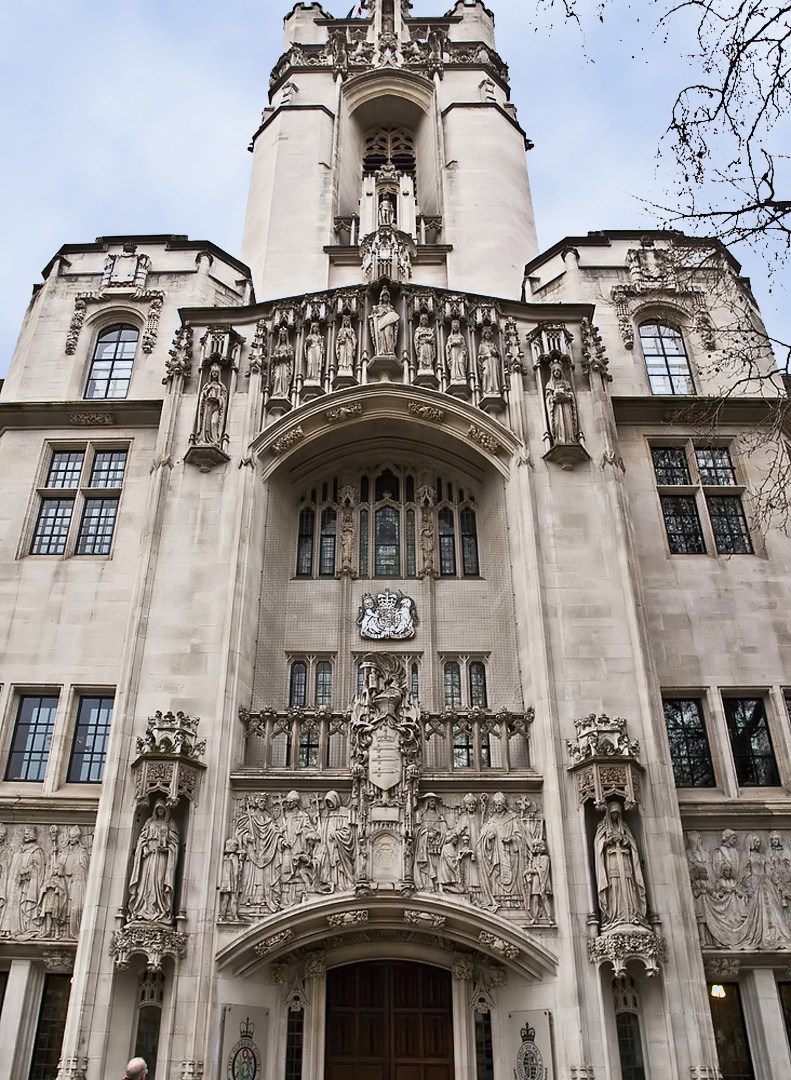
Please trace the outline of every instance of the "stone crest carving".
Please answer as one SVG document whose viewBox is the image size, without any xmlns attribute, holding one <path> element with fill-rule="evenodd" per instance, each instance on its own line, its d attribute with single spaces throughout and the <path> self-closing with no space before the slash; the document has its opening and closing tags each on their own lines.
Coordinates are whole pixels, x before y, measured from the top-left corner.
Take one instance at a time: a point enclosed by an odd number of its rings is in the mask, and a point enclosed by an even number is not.
<svg viewBox="0 0 791 1080">
<path fill-rule="evenodd" d="M 569 768 L 575 776 L 580 804 L 591 801 L 601 809 L 608 798 L 613 797 L 623 798 L 627 811 L 639 802 L 642 767 L 639 761 L 639 742 L 629 739 L 625 719 L 592 713 L 575 721 L 576 741 L 567 740 L 567 748 L 572 763 Z"/>
<path fill-rule="evenodd" d="M 114 932 L 111 939 L 110 952 L 118 969 L 127 969 L 132 956 L 138 954 L 145 956 L 149 970 L 156 971 L 161 970 L 162 960 L 167 956 L 177 961 L 186 954 L 187 935 L 167 926 L 154 924 L 134 923 Z"/>
<path fill-rule="evenodd" d="M 357 620 L 362 638 L 377 640 L 404 640 L 412 638 L 415 634 L 418 619 L 414 601 L 399 591 L 393 592 L 388 589 L 375 595 L 364 593 Z"/>
<path fill-rule="evenodd" d="M 146 803 L 151 795 L 158 794 L 163 795 L 168 807 L 174 807 L 182 796 L 192 802 L 197 794 L 200 778 L 205 766 L 200 759 L 205 749 L 205 741 L 197 741 L 198 718 L 189 717 L 181 711 L 164 713 L 158 710 L 148 719 L 145 734 L 137 739 L 137 758 L 133 764 L 135 779 L 135 796 L 138 803 Z"/>
</svg>

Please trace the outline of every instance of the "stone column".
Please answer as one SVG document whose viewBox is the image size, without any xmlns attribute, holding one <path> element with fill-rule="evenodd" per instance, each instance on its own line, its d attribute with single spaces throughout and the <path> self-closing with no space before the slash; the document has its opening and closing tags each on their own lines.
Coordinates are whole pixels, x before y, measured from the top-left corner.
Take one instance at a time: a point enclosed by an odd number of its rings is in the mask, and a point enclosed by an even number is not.
<svg viewBox="0 0 791 1080">
<path fill-rule="evenodd" d="M 44 970 L 41 965 L 27 959 L 15 959 L 11 962 L 0 1021 L 0 1079 L 5 1080 L 25 1080 L 28 1074 L 39 1010 L 39 1005 L 44 979 Z"/>
<path fill-rule="evenodd" d="M 791 1076 L 791 1055 L 784 1016 L 780 1000 L 774 972 L 770 967 L 746 971 L 740 978 L 740 988 L 751 1055 L 755 1072 L 756 1080 L 775 1080 L 782 1076 Z"/>
</svg>

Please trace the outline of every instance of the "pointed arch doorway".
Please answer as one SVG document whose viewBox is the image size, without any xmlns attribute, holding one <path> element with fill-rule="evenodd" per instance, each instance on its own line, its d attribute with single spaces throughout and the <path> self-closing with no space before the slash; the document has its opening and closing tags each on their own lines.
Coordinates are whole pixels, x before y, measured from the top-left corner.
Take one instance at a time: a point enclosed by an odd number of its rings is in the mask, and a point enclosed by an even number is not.
<svg viewBox="0 0 791 1080">
<path fill-rule="evenodd" d="M 451 977 L 448 970 L 426 964 L 397 960 L 377 960 L 338 967 L 327 971 L 325 1080 L 453 1080 L 453 1039 Z"/>
</svg>

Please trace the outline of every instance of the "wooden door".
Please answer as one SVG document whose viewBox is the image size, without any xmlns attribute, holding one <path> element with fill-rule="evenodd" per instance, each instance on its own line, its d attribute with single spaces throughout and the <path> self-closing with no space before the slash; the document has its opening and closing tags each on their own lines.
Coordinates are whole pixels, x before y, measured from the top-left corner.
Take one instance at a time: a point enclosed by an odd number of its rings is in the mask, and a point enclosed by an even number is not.
<svg viewBox="0 0 791 1080">
<path fill-rule="evenodd" d="M 402 961 L 374 961 L 331 969 L 327 975 L 327 1004 L 325 1058 L 325 1080 L 453 1080 L 453 1053 L 451 983 L 449 972 L 432 966 Z"/>
</svg>

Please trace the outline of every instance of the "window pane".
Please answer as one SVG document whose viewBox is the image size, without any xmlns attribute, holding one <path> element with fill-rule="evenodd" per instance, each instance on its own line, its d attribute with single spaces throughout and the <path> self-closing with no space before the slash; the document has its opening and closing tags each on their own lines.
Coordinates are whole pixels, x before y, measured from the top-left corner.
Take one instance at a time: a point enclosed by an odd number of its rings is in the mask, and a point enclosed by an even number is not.
<svg viewBox="0 0 791 1080">
<path fill-rule="evenodd" d="M 679 447 L 652 447 L 652 457 L 658 484 L 665 485 L 691 485 L 691 479 L 684 449 Z"/>
<path fill-rule="evenodd" d="M 727 448 L 706 448 L 694 450 L 702 483 L 706 485 L 734 485 L 736 481 L 732 462 Z"/>
<path fill-rule="evenodd" d="M 72 754 L 67 778 L 69 782 L 101 782 L 113 710 L 114 699 L 110 697 L 82 697 L 80 703 L 72 750 Z"/>
<path fill-rule="evenodd" d="M 299 758 L 298 763 L 300 767 L 305 768 L 318 766 L 319 746 L 318 732 L 313 728 L 303 723 L 300 727 Z"/>
<path fill-rule="evenodd" d="M 455 534 L 454 515 L 451 509 L 443 508 L 438 513 L 440 572 L 441 576 L 456 576 Z"/>
<path fill-rule="evenodd" d="M 739 784 L 743 786 L 778 786 L 780 782 L 763 700 L 759 699 L 725 699 L 724 704 L 732 750 Z"/>
<path fill-rule="evenodd" d="M 474 764 L 474 754 L 473 741 L 471 736 L 468 732 L 460 731 L 458 725 L 454 725 L 453 750 L 453 764 L 454 768 L 472 768 Z"/>
<path fill-rule="evenodd" d="M 463 575 L 468 576 L 479 576 L 478 546 L 475 513 L 472 509 L 466 508 L 461 511 L 460 517 Z"/>
<path fill-rule="evenodd" d="M 64 554 L 68 532 L 74 505 L 74 499 L 43 499 L 41 505 L 31 546 L 31 554 Z"/>
<path fill-rule="evenodd" d="M 616 1028 L 622 1080 L 645 1080 L 645 1072 L 638 1015 L 632 1012 L 621 1012 L 616 1015 Z"/>
<path fill-rule="evenodd" d="M 117 512 L 118 502 L 116 498 L 86 499 L 76 547 L 76 555 L 86 554 L 105 555 L 109 554 Z"/>
<path fill-rule="evenodd" d="M 46 481 L 46 488 L 73 488 L 78 486 L 84 459 L 84 451 L 53 452 L 52 458 Z"/>
<path fill-rule="evenodd" d="M 360 577 L 368 577 L 368 546 L 369 542 L 368 529 L 368 509 L 361 509 L 359 516 L 359 527 L 360 531 L 359 542 L 359 566 L 358 571 Z"/>
<path fill-rule="evenodd" d="M 678 331 L 659 323 L 647 323 L 638 328 L 651 389 L 653 394 L 683 394 L 687 395 L 695 393 L 682 336 Z"/>
<path fill-rule="evenodd" d="M 673 554 L 706 554 L 698 515 L 694 497 L 686 496 L 664 496 L 660 497 L 670 551 Z"/>
<path fill-rule="evenodd" d="M 312 572 L 313 538 L 315 518 L 315 512 L 311 509 L 304 509 L 300 512 L 299 525 L 297 559 L 297 565 L 296 572 L 298 576 L 310 576 Z"/>
<path fill-rule="evenodd" d="M 71 975 L 47 974 L 44 979 L 44 985 L 28 1080 L 54 1080 L 57 1074 L 66 1021 L 71 984 Z"/>
<path fill-rule="evenodd" d="M 290 1011 L 288 1013 L 285 1069 L 284 1080 L 302 1080 L 303 1036 L 303 1029 L 304 1015 L 302 1011 Z"/>
<path fill-rule="evenodd" d="M 306 689 L 307 667 L 304 662 L 298 661 L 292 664 L 290 682 L 289 705 L 300 707 L 305 706 L 306 702 Z"/>
<path fill-rule="evenodd" d="M 708 994 L 721 1072 L 723 1080 L 754 1080 L 754 1074 L 741 1004 L 738 984 L 723 984 L 725 998 L 715 998 Z"/>
<path fill-rule="evenodd" d="M 406 513 L 406 575 L 412 577 L 416 576 L 416 545 L 415 522 L 415 511 L 410 509 Z"/>
<path fill-rule="evenodd" d="M 461 707 L 461 690 L 460 667 L 458 662 L 446 662 L 444 669 L 444 701 L 445 705 L 453 707 Z"/>
<path fill-rule="evenodd" d="M 335 568 L 336 530 L 337 526 L 336 511 L 326 507 L 322 512 L 321 521 L 319 564 L 319 575 L 324 576 L 334 576 Z"/>
<path fill-rule="evenodd" d="M 138 336 L 138 331 L 132 326 L 115 326 L 101 334 L 96 344 L 85 394 L 85 399 L 108 398 L 123 398 L 127 396 Z"/>
<path fill-rule="evenodd" d="M 58 701 L 57 696 L 24 696 L 20 700 L 12 745 L 5 776 L 5 780 L 38 781 L 43 780 L 50 747 Z"/>
<path fill-rule="evenodd" d="M 375 562 L 374 569 L 376 577 L 400 576 L 400 516 L 398 511 L 391 507 L 384 507 L 377 510 L 375 514 L 375 551 L 374 556 Z"/>
<path fill-rule="evenodd" d="M 419 700 L 419 671 L 417 663 L 413 663 L 411 667 L 411 694 L 415 700 Z"/>
<path fill-rule="evenodd" d="M 471 706 L 487 707 L 488 703 L 487 699 L 486 676 L 484 663 L 479 662 L 474 662 L 469 665 L 470 699 Z"/>
<path fill-rule="evenodd" d="M 481 1012 L 475 1011 L 476 1076 L 476 1080 L 494 1080 L 493 1048 L 491 1016 L 489 1012 Z"/>
<path fill-rule="evenodd" d="M 325 706 L 331 704 L 332 696 L 332 665 L 327 661 L 322 661 L 317 664 L 316 671 L 316 689 L 315 702 L 317 706 Z"/>
<path fill-rule="evenodd" d="M 127 450 L 119 451 L 99 451 L 95 455 L 89 483 L 90 488 L 114 487 L 121 488 L 123 480 L 127 457 Z"/>
<path fill-rule="evenodd" d="M 706 500 L 714 536 L 716 549 L 719 554 L 751 554 L 753 550 L 746 520 L 739 496 L 707 496 Z"/>
<path fill-rule="evenodd" d="M 664 713 L 676 786 L 680 787 L 715 786 L 715 782 L 708 739 L 700 702 L 696 700 L 665 700 Z"/>
</svg>

